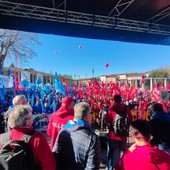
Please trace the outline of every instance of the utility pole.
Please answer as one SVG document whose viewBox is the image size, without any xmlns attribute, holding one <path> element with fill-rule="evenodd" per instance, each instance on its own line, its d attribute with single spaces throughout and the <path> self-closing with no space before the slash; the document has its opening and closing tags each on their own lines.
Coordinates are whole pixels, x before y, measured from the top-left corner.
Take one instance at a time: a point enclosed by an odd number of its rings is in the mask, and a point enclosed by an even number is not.
<svg viewBox="0 0 170 170">
<path fill-rule="evenodd" d="M 92 78 L 94 78 L 94 69 L 92 69 Z"/>
</svg>

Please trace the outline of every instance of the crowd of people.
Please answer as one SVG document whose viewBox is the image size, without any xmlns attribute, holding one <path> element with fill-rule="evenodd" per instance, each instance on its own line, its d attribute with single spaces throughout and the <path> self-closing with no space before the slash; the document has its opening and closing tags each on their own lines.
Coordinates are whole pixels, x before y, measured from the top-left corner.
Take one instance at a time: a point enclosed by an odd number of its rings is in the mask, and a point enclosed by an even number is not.
<svg viewBox="0 0 170 170">
<path fill-rule="evenodd" d="M 144 89 L 137 89 L 133 87 L 129 87 L 124 84 L 121 86 L 112 83 L 106 84 L 95 81 L 85 86 L 81 85 L 77 87 L 66 87 L 67 94 L 64 95 L 52 87 L 48 87 L 43 91 L 40 89 L 17 91 L 15 95 L 12 90 L 7 90 L 3 98 L 0 102 L 0 119 L 1 123 L 0 130 L 0 154 L 8 141 L 21 141 L 26 138 L 32 150 L 36 169 L 49 170 L 81 170 L 85 169 L 94 170 L 99 170 L 101 158 L 101 145 L 100 137 L 95 132 L 96 128 L 107 133 L 107 170 L 131 170 L 135 169 L 148 170 L 166 170 L 170 169 L 170 107 L 169 100 L 162 101 L 154 89 L 152 92 Z M 41 115 L 48 118 L 48 125 L 46 129 L 46 135 L 50 138 L 50 142 L 43 133 L 36 129 L 34 115 Z M 129 135 L 134 139 L 135 142 L 129 149 L 127 143 Z M 25 170 L 19 163 L 17 169 Z M 0 169 L 3 169 L 2 162 L 0 155 Z"/>
<path fill-rule="evenodd" d="M 25 95 L 16 95 L 12 100 L 12 104 L 3 115 L 5 120 L 5 131 L 8 133 L 1 133 L 0 138 L 0 144 L 1 150 L 8 140 L 13 141 L 22 140 L 26 134 L 31 136 L 29 142 L 30 147 L 33 152 L 35 165 L 35 169 L 50 170 L 56 169 L 59 170 L 79 170 L 83 169 L 96 170 L 100 169 L 101 154 L 100 139 L 96 134 L 94 130 L 96 127 L 102 130 L 108 129 L 107 156 L 107 169 L 110 170 L 126 170 L 141 169 L 156 170 L 154 169 L 166 170 L 170 169 L 170 135 L 169 131 L 170 125 L 170 113 L 166 111 L 161 103 L 154 102 L 150 103 L 150 110 L 152 113 L 150 116 L 150 120 L 145 121 L 144 117 L 139 116 L 133 117 L 132 110 L 137 109 L 139 106 L 135 100 L 134 103 L 128 103 L 124 102 L 120 94 L 115 94 L 112 101 L 108 104 L 106 100 L 102 103 L 101 107 L 97 107 L 98 111 L 94 110 L 94 105 L 92 105 L 90 101 L 85 99 L 77 100 L 68 96 L 62 97 L 62 95 L 58 94 L 59 108 L 54 111 L 50 117 L 47 129 L 47 134 L 50 138 L 50 144 L 47 140 L 44 133 L 36 131 L 34 127 L 32 114 L 49 114 L 47 113 L 41 113 L 38 108 L 39 99 L 37 99 L 33 108 L 30 104 Z M 115 125 L 114 123 L 118 115 L 123 115 L 124 119 L 130 125 L 127 127 L 125 122 Z M 127 146 L 127 139 L 130 133 L 135 142 L 129 149 Z M 117 132 L 115 128 L 130 128 L 131 129 L 127 133 Z M 0 168 L 2 163 L 0 155 Z M 17 167 L 18 169 L 22 169 L 21 167 Z M 36 113 L 35 110 L 39 110 Z"/>
</svg>

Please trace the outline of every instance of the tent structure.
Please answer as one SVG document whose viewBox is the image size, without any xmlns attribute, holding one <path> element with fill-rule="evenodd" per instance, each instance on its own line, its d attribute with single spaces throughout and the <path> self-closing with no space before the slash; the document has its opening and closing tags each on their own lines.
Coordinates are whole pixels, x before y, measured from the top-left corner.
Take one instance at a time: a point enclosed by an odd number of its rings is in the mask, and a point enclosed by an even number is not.
<svg viewBox="0 0 170 170">
<path fill-rule="evenodd" d="M 170 0 L 97 0 L 0 0 L 0 28 L 21 30 L 26 31 L 59 35 L 72 36 L 76 37 L 100 39 L 142 43 L 155 44 L 170 45 Z"/>
</svg>

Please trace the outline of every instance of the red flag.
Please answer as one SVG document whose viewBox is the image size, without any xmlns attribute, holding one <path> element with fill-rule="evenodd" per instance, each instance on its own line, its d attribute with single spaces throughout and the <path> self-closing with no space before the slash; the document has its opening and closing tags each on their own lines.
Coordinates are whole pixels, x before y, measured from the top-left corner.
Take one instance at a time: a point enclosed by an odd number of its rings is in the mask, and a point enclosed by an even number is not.
<svg viewBox="0 0 170 170">
<path fill-rule="evenodd" d="M 145 80 L 145 76 L 143 75 L 142 74 L 140 85 L 144 84 Z"/>
</svg>

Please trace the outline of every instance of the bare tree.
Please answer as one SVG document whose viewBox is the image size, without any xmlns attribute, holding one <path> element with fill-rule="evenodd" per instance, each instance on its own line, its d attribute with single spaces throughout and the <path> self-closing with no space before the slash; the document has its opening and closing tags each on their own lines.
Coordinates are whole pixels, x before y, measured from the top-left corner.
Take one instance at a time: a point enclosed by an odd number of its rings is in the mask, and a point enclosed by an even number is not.
<svg viewBox="0 0 170 170">
<path fill-rule="evenodd" d="M 33 48 L 34 46 L 39 45 L 40 45 L 39 40 L 37 34 L 26 32 L 10 30 L 0 29 L 0 71 L 3 66 L 6 58 L 7 57 L 13 59 L 17 56 L 18 56 L 19 62 L 23 64 L 25 64 L 29 62 L 29 60 L 35 56 L 36 56 L 36 54 Z"/>
</svg>

